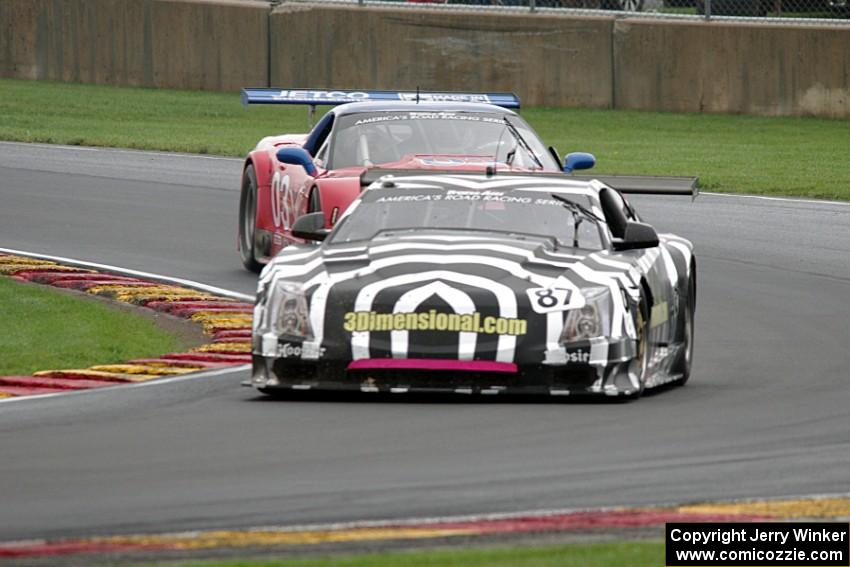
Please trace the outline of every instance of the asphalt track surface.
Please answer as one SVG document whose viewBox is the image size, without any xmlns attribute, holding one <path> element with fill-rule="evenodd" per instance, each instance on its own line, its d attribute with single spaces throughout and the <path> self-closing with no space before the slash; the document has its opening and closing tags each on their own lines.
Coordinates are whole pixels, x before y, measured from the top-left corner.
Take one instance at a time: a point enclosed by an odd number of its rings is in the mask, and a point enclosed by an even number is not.
<svg viewBox="0 0 850 567">
<path fill-rule="evenodd" d="M 627 404 L 416 402 L 339 401 L 271 402 L 238 385 L 245 372 L 0 404 L 0 540 L 28 538 L 411 517 L 850 492 L 850 403 L 848 337 L 850 314 L 850 211 L 849 205 L 705 195 L 698 199 L 649 197 L 634 199 L 645 218 L 659 229 L 687 236 L 696 243 L 699 273 L 695 365 L 690 384 Z M 250 294 L 256 279 L 241 269 L 235 249 L 239 160 L 0 143 L 0 246 L 71 257 L 186 278 Z"/>
</svg>

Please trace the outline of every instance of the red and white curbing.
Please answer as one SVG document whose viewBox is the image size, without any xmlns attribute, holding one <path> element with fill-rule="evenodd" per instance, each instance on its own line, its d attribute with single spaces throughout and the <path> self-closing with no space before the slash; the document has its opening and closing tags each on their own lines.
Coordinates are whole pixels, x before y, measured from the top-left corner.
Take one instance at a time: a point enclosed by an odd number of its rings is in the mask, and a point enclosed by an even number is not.
<svg viewBox="0 0 850 567">
<path fill-rule="evenodd" d="M 122 383 L 136 383 L 163 377 L 182 375 L 243 365 L 251 362 L 251 324 L 253 305 L 230 293 L 207 286 L 188 286 L 186 281 L 159 277 L 139 272 L 112 270 L 105 266 L 30 255 L 17 252 L 0 251 L 0 274 L 19 281 L 77 290 L 183 318 L 202 325 L 204 333 L 210 337 L 210 342 L 187 352 L 167 353 L 159 357 L 131 360 L 126 362 L 96 365 L 81 369 L 55 369 L 39 371 L 30 376 L 0 376 L 0 398 L 13 398 L 111 386 Z"/>
</svg>

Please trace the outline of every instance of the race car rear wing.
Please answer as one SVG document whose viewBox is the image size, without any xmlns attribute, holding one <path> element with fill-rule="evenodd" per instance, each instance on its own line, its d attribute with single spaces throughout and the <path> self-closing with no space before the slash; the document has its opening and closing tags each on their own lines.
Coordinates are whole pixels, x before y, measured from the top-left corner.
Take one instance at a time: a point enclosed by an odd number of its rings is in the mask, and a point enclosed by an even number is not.
<svg viewBox="0 0 850 567">
<path fill-rule="evenodd" d="M 596 179 L 617 190 L 624 194 L 663 195 L 676 196 L 690 196 L 693 200 L 699 195 L 698 177 L 674 176 L 642 176 L 608 175 L 595 176 L 589 175 L 571 175 L 574 179 L 589 180 Z"/>
<path fill-rule="evenodd" d="M 296 104 L 313 106 L 322 105 L 337 105 L 353 102 L 367 102 L 371 101 L 386 102 L 400 101 L 433 102 L 481 103 L 494 105 L 510 109 L 520 109 L 520 101 L 516 94 L 510 93 L 476 93 L 454 92 L 362 90 L 299 89 L 260 88 L 243 88 L 242 93 L 242 104 Z"/>
<path fill-rule="evenodd" d="M 699 195 L 698 177 L 674 176 L 664 176 L 586 175 L 577 175 L 554 172 L 499 172 L 494 175 L 507 175 L 540 176 L 587 181 L 595 179 L 625 194 L 688 196 L 694 199 Z M 372 168 L 366 170 L 361 176 L 361 185 L 364 187 L 387 175 L 398 177 L 445 174 L 450 175 L 481 175 L 481 172 L 449 170 L 443 171 L 390 169 Z"/>
</svg>

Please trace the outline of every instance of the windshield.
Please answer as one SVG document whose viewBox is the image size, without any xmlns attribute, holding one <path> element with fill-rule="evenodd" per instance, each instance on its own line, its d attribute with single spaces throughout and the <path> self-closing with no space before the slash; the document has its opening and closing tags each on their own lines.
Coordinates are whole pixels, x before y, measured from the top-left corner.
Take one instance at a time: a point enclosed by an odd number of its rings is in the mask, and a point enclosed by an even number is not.
<svg viewBox="0 0 850 567">
<path fill-rule="evenodd" d="M 373 188 L 366 191 L 337 226 L 329 240 L 334 243 L 370 240 L 378 236 L 392 237 L 395 233 L 427 229 L 501 233 L 508 235 L 553 238 L 562 246 L 599 250 L 603 248 L 598 219 L 579 210 L 592 208 L 593 204 L 587 195 L 565 194 L 554 199 L 550 190 L 521 188 L 489 190 L 474 189 L 470 190 L 421 185 L 415 186 L 407 185 L 403 188 Z M 563 198 L 575 202 L 579 208 L 564 205 Z"/>
<path fill-rule="evenodd" d="M 458 112 L 386 111 L 345 115 L 338 118 L 330 148 L 328 167 L 334 169 L 355 166 L 372 166 L 396 162 L 418 155 L 438 155 L 479 156 L 489 162 L 520 168 L 558 170 L 558 166 L 538 137 L 521 118 L 504 114 L 480 112 Z"/>
</svg>

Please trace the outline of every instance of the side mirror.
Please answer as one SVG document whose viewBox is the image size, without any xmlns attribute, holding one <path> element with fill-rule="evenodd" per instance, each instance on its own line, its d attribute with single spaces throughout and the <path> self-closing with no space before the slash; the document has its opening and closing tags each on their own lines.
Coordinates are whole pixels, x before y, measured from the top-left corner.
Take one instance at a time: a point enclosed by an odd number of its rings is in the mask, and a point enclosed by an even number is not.
<svg viewBox="0 0 850 567">
<path fill-rule="evenodd" d="M 566 155 L 564 159 L 563 171 L 566 173 L 570 173 L 574 170 L 581 170 L 593 168 L 596 161 L 593 154 L 582 152 L 573 152 Z"/>
<path fill-rule="evenodd" d="M 326 238 L 330 231 L 325 228 L 325 216 L 323 212 L 316 212 L 303 215 L 297 218 L 292 227 L 291 232 L 294 237 L 314 241 L 322 241 Z"/>
<path fill-rule="evenodd" d="M 652 248 L 659 245 L 659 239 L 655 230 L 651 225 L 643 223 L 630 221 L 626 225 L 623 238 L 613 240 L 614 249 L 619 251 Z"/>
<path fill-rule="evenodd" d="M 278 150 L 276 153 L 277 160 L 282 163 L 293 165 L 298 165 L 304 168 L 308 175 L 315 176 L 317 172 L 316 168 L 310 155 L 307 151 L 299 147 L 285 147 Z"/>
</svg>

